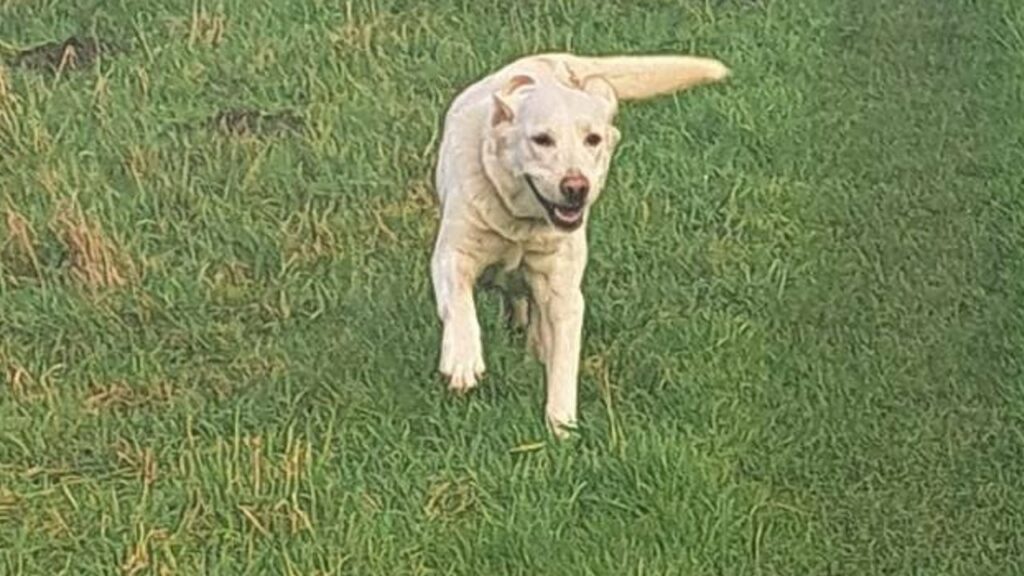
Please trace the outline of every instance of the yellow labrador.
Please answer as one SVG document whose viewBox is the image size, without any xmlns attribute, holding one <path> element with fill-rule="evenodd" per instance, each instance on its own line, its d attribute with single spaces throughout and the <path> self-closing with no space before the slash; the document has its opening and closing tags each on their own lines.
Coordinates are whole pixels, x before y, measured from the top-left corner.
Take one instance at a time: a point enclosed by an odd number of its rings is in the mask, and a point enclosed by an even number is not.
<svg viewBox="0 0 1024 576">
<path fill-rule="evenodd" d="M 446 116 L 436 176 L 443 217 L 430 266 L 439 317 L 444 324 L 439 366 L 453 392 L 465 392 L 475 387 L 485 367 L 473 292 L 477 277 L 490 265 L 523 272 L 530 288 L 530 300 L 521 304 L 517 313 L 528 325 L 528 341 L 546 370 L 546 417 L 549 428 L 561 438 L 574 426 L 577 416 L 577 384 L 584 306 L 581 283 L 587 259 L 585 228 L 588 210 L 600 194 L 620 132 L 612 124 L 618 101 L 648 98 L 723 79 L 729 70 L 717 60 L 686 56 L 583 57 L 567 54 L 545 54 L 521 58 L 467 88 L 455 98 Z"/>
</svg>

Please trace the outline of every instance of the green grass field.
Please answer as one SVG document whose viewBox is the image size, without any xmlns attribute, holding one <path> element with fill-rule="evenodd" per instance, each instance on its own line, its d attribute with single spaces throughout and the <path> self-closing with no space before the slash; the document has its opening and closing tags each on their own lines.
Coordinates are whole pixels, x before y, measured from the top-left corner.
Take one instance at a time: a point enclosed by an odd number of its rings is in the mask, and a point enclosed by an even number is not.
<svg viewBox="0 0 1024 576">
<path fill-rule="evenodd" d="M 0 574 L 380 574 L 991 575 L 1024 573 L 1024 8 L 1015 0 L 800 1 L 760 0 L 603 2 L 598 0 L 500 2 L 382 0 L 257 2 L 0 0 L 0 379 Z M 623 143 L 591 223 L 579 437 L 552 443 L 543 427 L 543 371 L 502 323 L 498 293 L 478 297 L 489 374 L 472 398 L 451 399 L 435 371 L 439 339 L 427 266 L 438 219 L 432 179 L 440 117 L 457 90 L 518 55 L 552 49 L 597 53 L 682 52 L 718 56 L 735 70 L 729 83 L 621 108 Z M 86 44 L 54 71 L 40 54 L 19 52 L 73 35 L 108 42 L 97 63 Z M 274 113 L 258 123 L 239 110 Z"/>
</svg>

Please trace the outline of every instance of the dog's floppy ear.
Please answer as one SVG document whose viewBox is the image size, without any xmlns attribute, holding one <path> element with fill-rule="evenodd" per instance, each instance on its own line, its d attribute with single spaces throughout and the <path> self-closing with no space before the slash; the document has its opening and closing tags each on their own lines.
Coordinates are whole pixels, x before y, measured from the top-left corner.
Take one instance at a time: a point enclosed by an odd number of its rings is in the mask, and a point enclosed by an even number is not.
<svg viewBox="0 0 1024 576">
<path fill-rule="evenodd" d="M 525 75 L 516 75 L 509 80 L 502 89 L 493 94 L 494 105 L 494 109 L 491 120 L 491 125 L 496 126 L 502 123 L 512 121 L 515 114 L 512 99 L 513 95 L 519 90 L 528 86 L 533 86 L 536 82 L 531 76 Z"/>
<path fill-rule="evenodd" d="M 586 93 L 599 98 L 605 101 L 609 107 L 608 111 L 609 117 L 614 117 L 617 112 L 618 98 L 614 89 L 608 81 L 599 76 L 588 76 L 581 83 L 582 90 Z"/>
</svg>

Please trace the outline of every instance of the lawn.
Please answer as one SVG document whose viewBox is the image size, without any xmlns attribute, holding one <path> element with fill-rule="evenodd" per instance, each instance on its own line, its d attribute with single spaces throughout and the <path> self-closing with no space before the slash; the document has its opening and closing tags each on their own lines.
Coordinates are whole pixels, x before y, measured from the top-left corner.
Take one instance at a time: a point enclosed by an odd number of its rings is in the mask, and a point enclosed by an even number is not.
<svg viewBox="0 0 1024 576">
<path fill-rule="evenodd" d="M 0 574 L 382 574 L 991 575 L 1024 573 L 1024 8 L 1015 0 L 800 1 L 764 0 L 310 1 L 0 0 L 0 450 Z M 484 291 L 478 298 L 489 375 L 469 399 L 450 398 L 435 370 L 440 336 L 427 270 L 438 215 L 432 180 L 440 117 L 457 90 L 521 54 L 552 49 L 594 53 L 682 52 L 719 57 L 734 69 L 729 82 L 621 108 L 622 141 L 606 191 L 591 218 L 579 436 L 554 443 L 544 429 L 542 370 L 502 322 L 499 294 Z M 23 51 L 74 35 L 80 40 L 72 51 Z"/>
</svg>

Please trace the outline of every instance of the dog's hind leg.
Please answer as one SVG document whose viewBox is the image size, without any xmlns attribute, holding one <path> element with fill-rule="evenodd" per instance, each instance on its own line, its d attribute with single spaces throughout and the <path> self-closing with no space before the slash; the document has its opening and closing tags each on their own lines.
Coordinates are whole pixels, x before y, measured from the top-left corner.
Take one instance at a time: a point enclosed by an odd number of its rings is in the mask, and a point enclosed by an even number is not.
<svg viewBox="0 0 1024 576">
<path fill-rule="evenodd" d="M 526 329 L 530 322 L 530 310 L 532 306 L 530 299 L 530 287 L 521 269 L 502 272 L 500 287 L 503 298 L 503 309 L 505 314 L 507 326 L 514 331 L 520 331 Z"/>
<path fill-rule="evenodd" d="M 547 363 L 548 336 L 544 330 L 544 325 L 541 319 L 539 306 L 534 302 L 529 302 L 528 307 L 528 325 L 526 326 L 527 334 L 527 348 L 542 365 Z"/>
<path fill-rule="evenodd" d="M 504 305 L 507 323 L 510 329 L 517 332 L 527 329 L 530 323 L 530 311 L 531 305 L 528 297 L 520 296 L 506 295 Z"/>
</svg>

